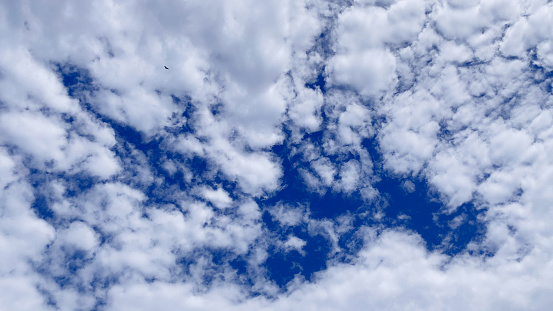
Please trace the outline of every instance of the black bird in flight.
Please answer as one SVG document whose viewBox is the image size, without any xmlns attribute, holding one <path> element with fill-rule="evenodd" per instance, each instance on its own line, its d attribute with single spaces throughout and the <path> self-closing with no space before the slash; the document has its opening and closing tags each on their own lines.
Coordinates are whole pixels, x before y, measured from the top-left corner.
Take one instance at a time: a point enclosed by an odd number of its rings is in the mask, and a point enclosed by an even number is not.
<svg viewBox="0 0 553 311">
<path fill-rule="evenodd" d="M 168 70 L 169 68 L 166 66 L 163 67 Z"/>
</svg>

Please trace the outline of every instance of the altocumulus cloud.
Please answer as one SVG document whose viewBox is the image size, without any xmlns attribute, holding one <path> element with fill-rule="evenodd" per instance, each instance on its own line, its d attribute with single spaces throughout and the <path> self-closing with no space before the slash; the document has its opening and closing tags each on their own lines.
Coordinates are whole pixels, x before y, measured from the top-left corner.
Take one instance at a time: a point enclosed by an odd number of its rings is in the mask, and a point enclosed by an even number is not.
<svg viewBox="0 0 553 311">
<path fill-rule="evenodd" d="M 434 0 L 166 1 L 6 1 L 0 2 L 0 293 L 0 310 L 352 310 L 548 310 L 553 304 L 553 123 L 553 4 L 544 0 Z"/>
</svg>

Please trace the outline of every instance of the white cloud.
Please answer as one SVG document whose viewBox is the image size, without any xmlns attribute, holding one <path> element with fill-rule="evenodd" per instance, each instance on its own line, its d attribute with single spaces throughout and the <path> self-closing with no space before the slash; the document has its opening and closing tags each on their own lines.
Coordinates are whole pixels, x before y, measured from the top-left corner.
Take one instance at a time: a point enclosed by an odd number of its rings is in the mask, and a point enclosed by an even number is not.
<svg viewBox="0 0 553 311">
<path fill-rule="evenodd" d="M 0 299 L 1 306 L 7 308 L 14 310 L 31 310 L 36 309 L 51 310 L 55 310 L 54 308 L 46 305 L 45 299 L 37 289 L 33 279 L 22 277 L 9 276 L 0 278 L 0 288 L 4 294 Z"/>
<path fill-rule="evenodd" d="M 0 151 L 0 171 L 2 176 L 0 180 L 0 251 L 2 255 L 0 261 L 0 288 L 6 295 L 1 295 L 0 302 L 1 308 L 10 308 L 24 310 L 43 307 L 46 300 L 37 288 L 41 277 L 33 270 L 33 263 L 39 263 L 44 259 L 43 254 L 44 249 L 55 237 L 55 229 L 42 219 L 39 219 L 31 209 L 31 204 L 33 199 L 32 188 L 24 179 L 25 174 L 19 159 L 10 157 L 2 147 Z"/>
<path fill-rule="evenodd" d="M 2 69 L 4 79 L 0 80 L 0 86 L 4 103 L 10 106 L 20 108 L 29 108 L 34 110 L 45 107 L 61 112 L 71 113 L 78 111 L 78 103 L 74 100 L 66 96 L 66 90 L 55 74 L 47 67 L 39 61 L 34 58 L 32 53 L 25 49 L 21 45 L 17 45 L 10 47 L 3 44 L 0 53 L 1 57 L 0 66 Z"/>
<path fill-rule="evenodd" d="M 264 190 L 269 191 L 275 190 L 278 186 L 278 180 L 282 174 L 279 165 L 271 160 L 270 154 L 264 153 L 242 153 L 231 146 L 228 142 L 224 141 L 220 145 L 215 147 L 214 160 L 219 163 L 223 171 L 232 179 L 238 180 L 244 191 L 256 195 L 260 195 Z"/>
<path fill-rule="evenodd" d="M 432 157 L 436 145 L 436 138 L 439 128 L 436 117 L 440 117 L 444 112 L 440 108 L 440 103 L 430 94 L 426 91 L 422 90 L 414 93 L 406 92 L 400 95 L 384 109 L 391 109 L 391 122 L 386 123 L 380 133 L 380 145 L 389 166 L 391 170 L 404 174 L 413 172 L 416 173 L 421 169 L 426 161 Z"/>
<path fill-rule="evenodd" d="M 232 203 L 232 200 L 229 195 L 224 189 L 220 188 L 218 188 L 215 190 L 207 188 L 203 188 L 202 193 L 203 197 L 205 198 L 218 208 L 225 208 L 229 207 Z"/>
<path fill-rule="evenodd" d="M 351 192 L 357 189 L 360 181 L 360 167 L 357 161 L 351 160 L 341 166 L 339 176 L 340 174 L 340 186 L 341 190 L 347 193 Z"/>
<path fill-rule="evenodd" d="M 76 222 L 72 223 L 65 231 L 59 232 L 63 236 L 64 244 L 80 249 L 87 250 L 87 251 L 91 250 L 97 246 L 99 242 L 96 233 L 88 226 L 82 222 Z"/>
<path fill-rule="evenodd" d="M 347 85 L 365 96 L 380 96 L 382 91 L 392 90 L 396 83 L 396 59 L 389 49 L 384 46 L 388 44 L 402 44 L 413 40 L 420 30 L 425 18 L 425 5 L 423 1 L 400 1 L 395 3 L 388 9 L 373 6 L 359 7 L 355 5 L 340 15 L 336 31 L 337 43 L 334 47 L 337 53 L 329 62 L 327 69 L 330 84 Z"/>
<path fill-rule="evenodd" d="M 505 40 L 502 42 L 501 51 L 508 56 L 515 56 L 524 57 L 530 47 L 538 47 L 538 50 L 543 50 L 544 45 L 538 45 L 549 41 L 552 39 L 551 34 L 547 30 L 551 25 L 551 16 L 553 13 L 553 8 L 550 3 L 542 6 L 535 12 L 528 12 L 531 14 L 526 18 L 520 18 L 511 28 L 506 31 Z"/>
<path fill-rule="evenodd" d="M 299 252 L 301 254 L 305 254 L 305 252 L 301 249 L 306 245 L 306 241 L 303 240 L 295 236 L 289 236 L 287 240 L 282 244 L 282 247 L 287 251 L 295 250 Z"/>
<path fill-rule="evenodd" d="M 332 164 L 328 159 L 324 158 L 321 158 L 311 163 L 312 167 L 320 178 L 323 184 L 328 187 L 329 186 L 333 183 L 336 172 Z"/>
<path fill-rule="evenodd" d="M 527 257 L 521 264 L 516 261 L 508 261 L 500 268 L 494 267 L 495 262 L 482 263 L 479 259 L 473 259 L 466 257 L 445 264 L 446 257 L 427 252 L 421 245 L 420 240 L 404 233 L 389 231 L 374 240 L 372 245 L 363 250 L 355 264 L 351 265 L 340 264 L 329 268 L 326 272 L 319 274 L 315 282 L 295 284 L 293 293 L 270 302 L 259 297 L 247 299 L 236 291 L 236 288 L 217 284 L 207 294 L 199 296 L 191 295 L 192 288 L 184 284 L 170 284 L 159 282 L 151 284 L 136 283 L 126 286 L 117 286 L 110 293 L 110 309 L 117 309 L 123 306 L 132 306 L 139 310 L 153 310 L 152 297 L 161 297 L 169 311 L 184 308 L 192 308 L 200 310 L 214 308 L 253 310 L 289 310 L 299 308 L 309 310 L 333 310 L 343 308 L 358 310 L 366 308 L 385 308 L 395 310 L 403 309 L 407 306 L 414 310 L 441 310 L 445 307 L 454 310 L 463 310 L 481 308 L 502 310 L 509 309 L 515 310 L 520 308 L 538 310 L 545 308 L 551 303 L 551 298 L 546 294 L 551 288 L 545 281 L 551 279 L 551 274 L 543 271 L 535 271 L 531 265 L 536 262 Z"/>
<path fill-rule="evenodd" d="M 446 153 L 439 153 L 432 162 L 431 170 L 435 170 L 430 173 L 430 183 L 439 190 L 443 194 L 447 197 L 446 201 L 451 208 L 455 208 L 471 200 L 475 187 L 474 172 L 458 161 L 455 155 Z"/>
<path fill-rule="evenodd" d="M 23 151 L 31 154 L 38 158 L 39 161 L 60 161 L 63 157 L 62 148 L 65 144 L 65 138 L 66 132 L 64 127 L 60 126 L 58 122 L 53 122 L 44 116 L 27 113 L 14 113 L 10 114 L 3 114 L 0 119 L 1 129 L 4 134 L 2 136 L 2 144 L 15 143 L 21 147 Z"/>
<path fill-rule="evenodd" d="M 101 91 L 94 99 L 95 103 L 98 107 L 98 111 L 108 117 L 129 125 L 139 130 L 149 134 L 167 124 L 171 115 L 176 109 L 169 96 L 157 96 L 143 89 L 134 89 L 131 91 L 123 91 L 123 94 L 118 94 L 105 90 Z"/>
<path fill-rule="evenodd" d="M 297 207 L 279 204 L 269 209 L 270 214 L 283 226 L 296 226 L 305 220 L 305 208 L 302 206 L 297 206 Z"/>
<path fill-rule="evenodd" d="M 402 187 L 406 192 L 410 193 L 413 193 L 416 189 L 416 185 L 410 180 L 406 180 L 402 183 Z"/>
<path fill-rule="evenodd" d="M 290 107 L 288 113 L 289 117 L 299 126 L 305 127 L 310 131 L 314 131 L 318 129 L 322 120 L 317 111 L 323 106 L 323 94 L 318 90 L 316 91 L 308 88 L 295 86 L 299 88 L 299 93 Z"/>
<path fill-rule="evenodd" d="M 332 77 L 330 82 L 337 85 L 350 85 L 362 95 L 373 96 L 379 95 L 380 92 L 387 90 L 395 86 L 395 72 L 396 66 L 395 59 L 389 51 L 381 50 L 371 50 L 360 53 L 348 54 L 335 56 L 329 66 L 329 76 Z"/>
</svg>

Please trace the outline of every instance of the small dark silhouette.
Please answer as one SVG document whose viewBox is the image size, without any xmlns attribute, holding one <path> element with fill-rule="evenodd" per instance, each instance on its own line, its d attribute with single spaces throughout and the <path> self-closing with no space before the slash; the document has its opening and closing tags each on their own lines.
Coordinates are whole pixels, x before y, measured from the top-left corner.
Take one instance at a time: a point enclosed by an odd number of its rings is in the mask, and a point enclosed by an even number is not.
<svg viewBox="0 0 553 311">
<path fill-rule="evenodd" d="M 169 68 L 166 66 L 163 67 L 168 70 Z"/>
</svg>

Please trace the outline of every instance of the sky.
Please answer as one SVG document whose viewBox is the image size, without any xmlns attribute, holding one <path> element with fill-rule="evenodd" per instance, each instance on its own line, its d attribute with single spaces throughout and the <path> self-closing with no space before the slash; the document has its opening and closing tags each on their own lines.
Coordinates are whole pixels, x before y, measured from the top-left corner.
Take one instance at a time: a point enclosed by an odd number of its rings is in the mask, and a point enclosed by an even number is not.
<svg viewBox="0 0 553 311">
<path fill-rule="evenodd" d="M 549 310 L 553 304 L 553 73 L 553 2 L 544 0 L 305 0 L 27 1 L 4 0 L 0 2 L 0 272 L 0 310 L 257 310 Z"/>
</svg>

